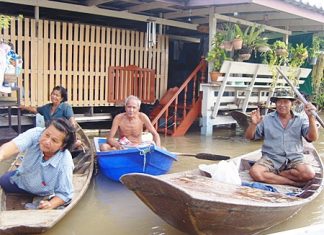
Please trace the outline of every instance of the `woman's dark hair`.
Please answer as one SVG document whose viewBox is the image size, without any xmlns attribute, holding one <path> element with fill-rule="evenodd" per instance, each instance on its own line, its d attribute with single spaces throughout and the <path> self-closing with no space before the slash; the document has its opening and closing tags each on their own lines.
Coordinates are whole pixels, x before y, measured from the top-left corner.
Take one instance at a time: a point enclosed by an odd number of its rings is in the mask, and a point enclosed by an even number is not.
<svg viewBox="0 0 324 235">
<path fill-rule="evenodd" d="M 65 136 L 63 144 L 63 150 L 68 149 L 69 151 L 76 140 L 75 128 L 72 125 L 70 121 L 62 118 L 57 118 L 59 119 L 53 119 L 49 122 L 48 127 L 52 125 L 58 130 L 61 132 L 65 133 Z"/>
<path fill-rule="evenodd" d="M 53 92 L 55 90 L 59 91 L 61 95 L 62 99 L 62 103 L 63 102 L 67 101 L 67 91 L 64 87 L 60 86 L 55 86 L 52 91 Z"/>
</svg>

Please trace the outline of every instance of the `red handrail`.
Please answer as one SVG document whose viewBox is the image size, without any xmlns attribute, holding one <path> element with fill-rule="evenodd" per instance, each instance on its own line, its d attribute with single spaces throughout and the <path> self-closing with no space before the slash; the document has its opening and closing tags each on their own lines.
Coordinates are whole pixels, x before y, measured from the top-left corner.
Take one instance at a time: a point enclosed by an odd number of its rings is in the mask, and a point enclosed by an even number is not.
<svg viewBox="0 0 324 235">
<path fill-rule="evenodd" d="M 199 83 L 204 82 L 206 73 L 207 64 L 206 59 L 202 58 L 199 64 L 193 71 L 171 98 L 164 106 L 161 110 L 155 117 L 152 121 L 153 126 L 158 130 L 158 124 L 160 119 L 164 117 L 164 135 L 168 134 L 169 129 L 168 124 L 170 109 L 172 108 L 174 112 L 173 118 L 172 131 L 173 132 L 175 131 L 178 125 L 177 123 L 178 119 L 178 110 L 182 109 L 182 118 L 185 118 L 187 114 L 187 108 L 189 107 L 188 102 L 188 93 L 192 91 L 192 99 L 190 103 L 193 104 L 198 99 L 199 93 L 196 88 L 199 88 Z M 179 100 L 180 95 L 183 95 L 183 100 L 182 107 L 180 107 Z M 199 82 L 197 79 L 199 72 L 200 76 Z M 192 83 L 192 87 L 188 86 Z"/>
</svg>

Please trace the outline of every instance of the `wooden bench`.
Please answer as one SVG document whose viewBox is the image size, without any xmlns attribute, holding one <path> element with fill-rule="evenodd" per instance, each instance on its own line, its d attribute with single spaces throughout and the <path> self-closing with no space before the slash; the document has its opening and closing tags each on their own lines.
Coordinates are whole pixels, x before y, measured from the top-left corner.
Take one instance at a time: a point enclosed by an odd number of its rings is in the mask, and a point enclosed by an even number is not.
<svg viewBox="0 0 324 235">
<path fill-rule="evenodd" d="M 220 72 L 224 74 L 224 75 L 220 77 L 216 83 L 204 83 L 200 85 L 200 89 L 203 93 L 201 126 L 202 124 L 201 133 L 204 135 L 212 135 L 212 130 L 214 125 L 232 124 L 236 124 L 236 121 L 230 116 L 225 116 L 220 114 L 220 111 L 224 111 L 239 110 L 245 113 L 248 108 L 254 108 L 261 104 L 268 106 L 270 105 L 270 98 L 273 94 L 275 89 L 289 87 L 289 86 L 286 82 L 275 70 L 271 71 L 270 66 L 263 64 L 258 64 L 241 62 L 225 61 L 222 66 Z M 309 74 L 311 69 L 300 68 L 293 72 L 298 85 L 302 84 Z M 281 67 L 282 71 L 287 75 L 293 74 L 289 67 Z"/>
<path fill-rule="evenodd" d="M 108 68 L 108 93 L 107 102 L 118 105 L 120 104 L 124 104 L 125 99 L 130 95 L 134 95 L 138 97 L 144 103 L 154 103 L 156 98 L 155 97 L 156 81 L 155 83 L 156 77 L 155 70 L 149 69 L 140 68 L 134 65 L 130 65 L 125 67 L 116 66 L 112 66 Z"/>
</svg>

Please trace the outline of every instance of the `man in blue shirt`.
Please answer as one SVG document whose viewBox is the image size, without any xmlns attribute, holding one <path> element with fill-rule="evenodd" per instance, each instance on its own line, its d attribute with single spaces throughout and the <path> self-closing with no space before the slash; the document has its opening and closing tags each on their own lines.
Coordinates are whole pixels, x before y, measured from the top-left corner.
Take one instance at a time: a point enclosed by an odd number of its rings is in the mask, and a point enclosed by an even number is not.
<svg viewBox="0 0 324 235">
<path fill-rule="evenodd" d="M 70 201 L 73 195 L 73 187 L 72 180 L 74 164 L 69 150 L 74 142 L 75 138 L 74 129 L 69 121 L 65 119 L 53 119 L 46 129 L 38 127 L 28 130 L 4 145 L 0 149 L 0 161 L 4 160 L 16 155 L 20 152 L 24 152 L 24 157 L 21 164 L 17 170 L 8 172 L 0 177 L 0 185 L 5 192 L 16 193 L 31 194 L 41 196 L 49 196 L 50 200 L 41 201 L 38 207 L 40 209 L 52 209 L 62 205 Z"/>
<path fill-rule="evenodd" d="M 300 186 L 310 179 L 314 178 L 315 174 L 314 169 L 308 164 L 303 161 L 303 136 L 309 143 L 318 139 L 318 129 L 316 125 L 316 120 L 310 111 L 317 109 L 310 103 L 306 104 L 304 108 L 307 116 L 299 114 L 293 113 L 291 109 L 295 99 L 293 95 L 289 94 L 289 90 L 282 90 L 275 93 L 275 97 L 271 97 L 271 102 L 276 103 L 276 111 L 261 117 L 259 109 L 252 111 L 251 116 L 251 122 L 245 133 L 246 139 L 254 140 L 263 139 L 262 154 L 262 158 L 254 164 L 250 170 L 250 175 L 254 180 L 273 184 L 283 184 L 287 185 Z"/>
</svg>

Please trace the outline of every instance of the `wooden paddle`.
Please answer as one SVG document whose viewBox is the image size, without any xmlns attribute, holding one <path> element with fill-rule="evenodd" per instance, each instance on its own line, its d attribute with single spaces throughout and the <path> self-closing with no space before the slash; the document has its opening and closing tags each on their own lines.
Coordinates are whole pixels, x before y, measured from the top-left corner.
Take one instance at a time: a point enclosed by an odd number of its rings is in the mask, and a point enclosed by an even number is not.
<svg viewBox="0 0 324 235">
<path fill-rule="evenodd" d="M 248 128 L 249 124 L 251 119 L 247 114 L 240 111 L 234 110 L 236 111 L 232 111 L 230 114 L 233 118 L 244 131 Z"/>
<path fill-rule="evenodd" d="M 195 154 L 191 153 L 187 153 L 171 152 L 174 154 L 180 156 L 187 156 L 194 157 L 198 159 L 211 160 L 216 161 L 223 160 L 227 160 L 231 158 L 228 156 L 215 154 L 207 153 L 197 153 Z"/>
<path fill-rule="evenodd" d="M 299 91 L 285 75 L 282 70 L 278 67 L 277 66 L 277 71 L 282 75 L 285 80 L 291 87 L 300 100 L 306 105 L 308 102 L 305 98 Z M 321 125 L 323 127 L 324 127 L 324 123 L 323 121 L 319 116 L 313 109 L 312 112 L 313 115 Z"/>
</svg>

